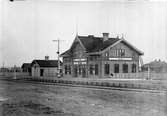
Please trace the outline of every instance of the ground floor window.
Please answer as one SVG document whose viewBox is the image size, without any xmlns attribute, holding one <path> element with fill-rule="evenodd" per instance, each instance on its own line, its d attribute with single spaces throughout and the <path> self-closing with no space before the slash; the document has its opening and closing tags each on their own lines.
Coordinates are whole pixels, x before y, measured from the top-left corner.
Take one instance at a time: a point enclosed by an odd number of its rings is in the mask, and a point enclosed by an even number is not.
<svg viewBox="0 0 167 116">
<path fill-rule="evenodd" d="M 71 74 L 71 66 L 69 64 L 68 69 L 69 74 Z"/>
<path fill-rule="evenodd" d="M 123 73 L 128 73 L 128 64 L 123 64 Z"/>
<path fill-rule="evenodd" d="M 105 64 L 104 69 L 105 74 L 108 75 L 109 74 L 110 66 L 109 64 Z"/>
<path fill-rule="evenodd" d="M 74 67 L 74 77 L 77 77 L 78 75 L 78 70 L 76 64 Z"/>
<path fill-rule="evenodd" d="M 92 64 L 91 63 L 89 69 L 91 76 L 93 73 L 93 71 L 94 69 Z"/>
<path fill-rule="evenodd" d="M 136 73 L 136 64 L 132 64 L 132 73 Z"/>
<path fill-rule="evenodd" d="M 86 67 L 87 66 L 83 65 L 82 70 L 82 77 L 86 77 Z"/>
<path fill-rule="evenodd" d="M 114 73 L 119 73 L 119 64 L 114 64 Z"/>
<path fill-rule="evenodd" d="M 64 66 L 65 74 L 67 74 L 67 65 Z"/>
<path fill-rule="evenodd" d="M 81 69 L 82 71 L 81 66 L 80 64 L 79 66 L 79 70 L 78 68 L 79 74 L 80 76 L 81 74 Z"/>
<path fill-rule="evenodd" d="M 95 75 L 98 75 L 98 64 L 95 64 Z"/>
<path fill-rule="evenodd" d="M 65 74 L 71 74 L 71 66 L 70 65 L 66 65 L 64 66 Z"/>
</svg>

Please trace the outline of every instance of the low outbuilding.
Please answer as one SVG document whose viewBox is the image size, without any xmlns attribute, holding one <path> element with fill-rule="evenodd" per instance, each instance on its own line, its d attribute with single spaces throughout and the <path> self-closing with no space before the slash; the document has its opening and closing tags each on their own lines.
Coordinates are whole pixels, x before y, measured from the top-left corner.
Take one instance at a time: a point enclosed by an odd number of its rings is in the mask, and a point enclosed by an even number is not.
<svg viewBox="0 0 167 116">
<path fill-rule="evenodd" d="M 32 72 L 31 73 L 33 77 L 54 77 L 58 76 L 58 70 L 59 72 L 58 67 L 58 60 L 49 60 L 49 59 L 45 57 L 45 60 L 33 60 L 31 64 L 31 68 Z M 62 64 L 60 61 L 60 65 Z"/>
<path fill-rule="evenodd" d="M 31 74 L 31 63 L 23 63 L 21 67 L 23 73 L 29 73 L 30 76 Z"/>
</svg>

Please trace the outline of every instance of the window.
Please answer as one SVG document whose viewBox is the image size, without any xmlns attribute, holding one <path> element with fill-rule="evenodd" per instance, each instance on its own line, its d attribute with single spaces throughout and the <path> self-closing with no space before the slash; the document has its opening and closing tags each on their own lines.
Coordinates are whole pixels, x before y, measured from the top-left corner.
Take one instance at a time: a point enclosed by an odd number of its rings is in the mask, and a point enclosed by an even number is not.
<svg viewBox="0 0 167 116">
<path fill-rule="evenodd" d="M 123 49 L 121 49 L 120 56 L 122 56 L 120 57 L 125 56 L 125 50 Z"/>
<path fill-rule="evenodd" d="M 79 65 L 79 75 L 81 75 L 81 69 L 82 71 L 81 66 L 81 65 Z"/>
<path fill-rule="evenodd" d="M 114 73 L 119 73 L 119 64 L 114 64 Z"/>
<path fill-rule="evenodd" d="M 123 73 L 128 73 L 128 64 L 123 64 Z"/>
<path fill-rule="evenodd" d="M 119 56 L 119 52 L 120 51 L 116 50 L 116 56 Z"/>
<path fill-rule="evenodd" d="M 109 52 L 105 52 L 105 54 L 104 58 L 107 59 L 109 58 Z"/>
<path fill-rule="evenodd" d="M 92 63 L 89 68 L 91 76 L 93 73 L 93 69 L 94 71 L 93 67 Z"/>
<path fill-rule="evenodd" d="M 136 64 L 132 64 L 132 73 L 136 73 Z"/>
<path fill-rule="evenodd" d="M 125 49 L 117 49 L 116 51 L 115 49 L 114 55 L 118 57 L 126 56 L 125 55 Z"/>
<path fill-rule="evenodd" d="M 69 64 L 68 69 L 69 74 L 71 74 L 71 66 Z"/>
<path fill-rule="evenodd" d="M 98 64 L 95 64 L 95 75 L 98 75 Z"/>
<path fill-rule="evenodd" d="M 67 73 L 67 65 L 64 66 L 65 72 L 66 75 Z"/>
<path fill-rule="evenodd" d="M 62 61 L 66 62 L 70 62 L 71 60 L 71 59 L 67 57 L 62 59 L 64 60 Z"/>
<path fill-rule="evenodd" d="M 105 64 L 104 70 L 106 75 L 110 74 L 109 73 L 110 68 L 109 64 Z"/>
<path fill-rule="evenodd" d="M 71 66 L 70 65 L 66 65 L 64 66 L 65 72 L 65 74 L 71 74 Z"/>
<path fill-rule="evenodd" d="M 109 52 L 105 52 L 105 57 L 108 57 L 109 56 Z"/>
<path fill-rule="evenodd" d="M 93 57 L 91 55 L 89 58 L 90 61 L 93 61 Z"/>
</svg>

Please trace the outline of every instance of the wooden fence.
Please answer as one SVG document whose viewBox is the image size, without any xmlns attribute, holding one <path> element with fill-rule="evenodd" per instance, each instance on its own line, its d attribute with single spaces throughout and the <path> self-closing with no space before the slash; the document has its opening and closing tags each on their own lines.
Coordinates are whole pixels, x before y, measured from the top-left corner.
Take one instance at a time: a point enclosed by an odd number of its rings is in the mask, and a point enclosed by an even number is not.
<svg viewBox="0 0 167 116">
<path fill-rule="evenodd" d="M 138 73 L 122 73 L 114 74 L 113 76 L 109 76 L 108 78 L 119 79 L 145 79 L 160 80 L 167 80 L 167 73 L 156 73 L 150 72 L 152 73 L 144 72 L 140 72 Z M 1 78 L 3 76 L 7 76 L 14 77 L 15 75 L 20 78 L 33 78 L 28 74 L 30 73 L 16 72 L 18 73 L 10 72 L 6 72 L 4 73 L 0 73 Z M 32 77 L 34 78 L 38 78 L 53 79 L 53 80 L 58 77 L 54 76 L 52 77 L 50 76 L 46 76 L 44 77 Z"/>
<path fill-rule="evenodd" d="M 127 79 L 146 79 L 161 80 L 166 80 L 167 78 L 167 73 L 156 73 L 150 72 L 152 73 L 144 72 L 141 72 L 137 73 L 124 73 L 114 74 L 113 77 L 110 78 L 114 78 Z"/>
</svg>

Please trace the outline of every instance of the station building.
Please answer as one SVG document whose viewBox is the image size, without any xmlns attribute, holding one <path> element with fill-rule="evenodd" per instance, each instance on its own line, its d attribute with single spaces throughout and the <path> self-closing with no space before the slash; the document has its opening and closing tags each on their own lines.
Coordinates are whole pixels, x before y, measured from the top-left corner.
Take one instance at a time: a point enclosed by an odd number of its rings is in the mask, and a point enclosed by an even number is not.
<svg viewBox="0 0 167 116">
<path fill-rule="evenodd" d="M 122 38 L 117 37 L 115 38 L 111 38 L 109 37 L 109 33 L 103 33 L 103 37 L 96 37 L 92 35 L 85 36 L 81 36 L 77 35 L 74 40 L 71 46 L 68 50 L 61 54 L 61 57 L 63 57 L 63 67 L 64 77 L 72 77 L 93 78 L 103 78 L 108 77 L 112 75 L 120 73 L 120 74 L 127 73 L 135 73 L 139 72 L 139 57 L 144 54 L 143 53 L 124 39 Z"/>
</svg>

